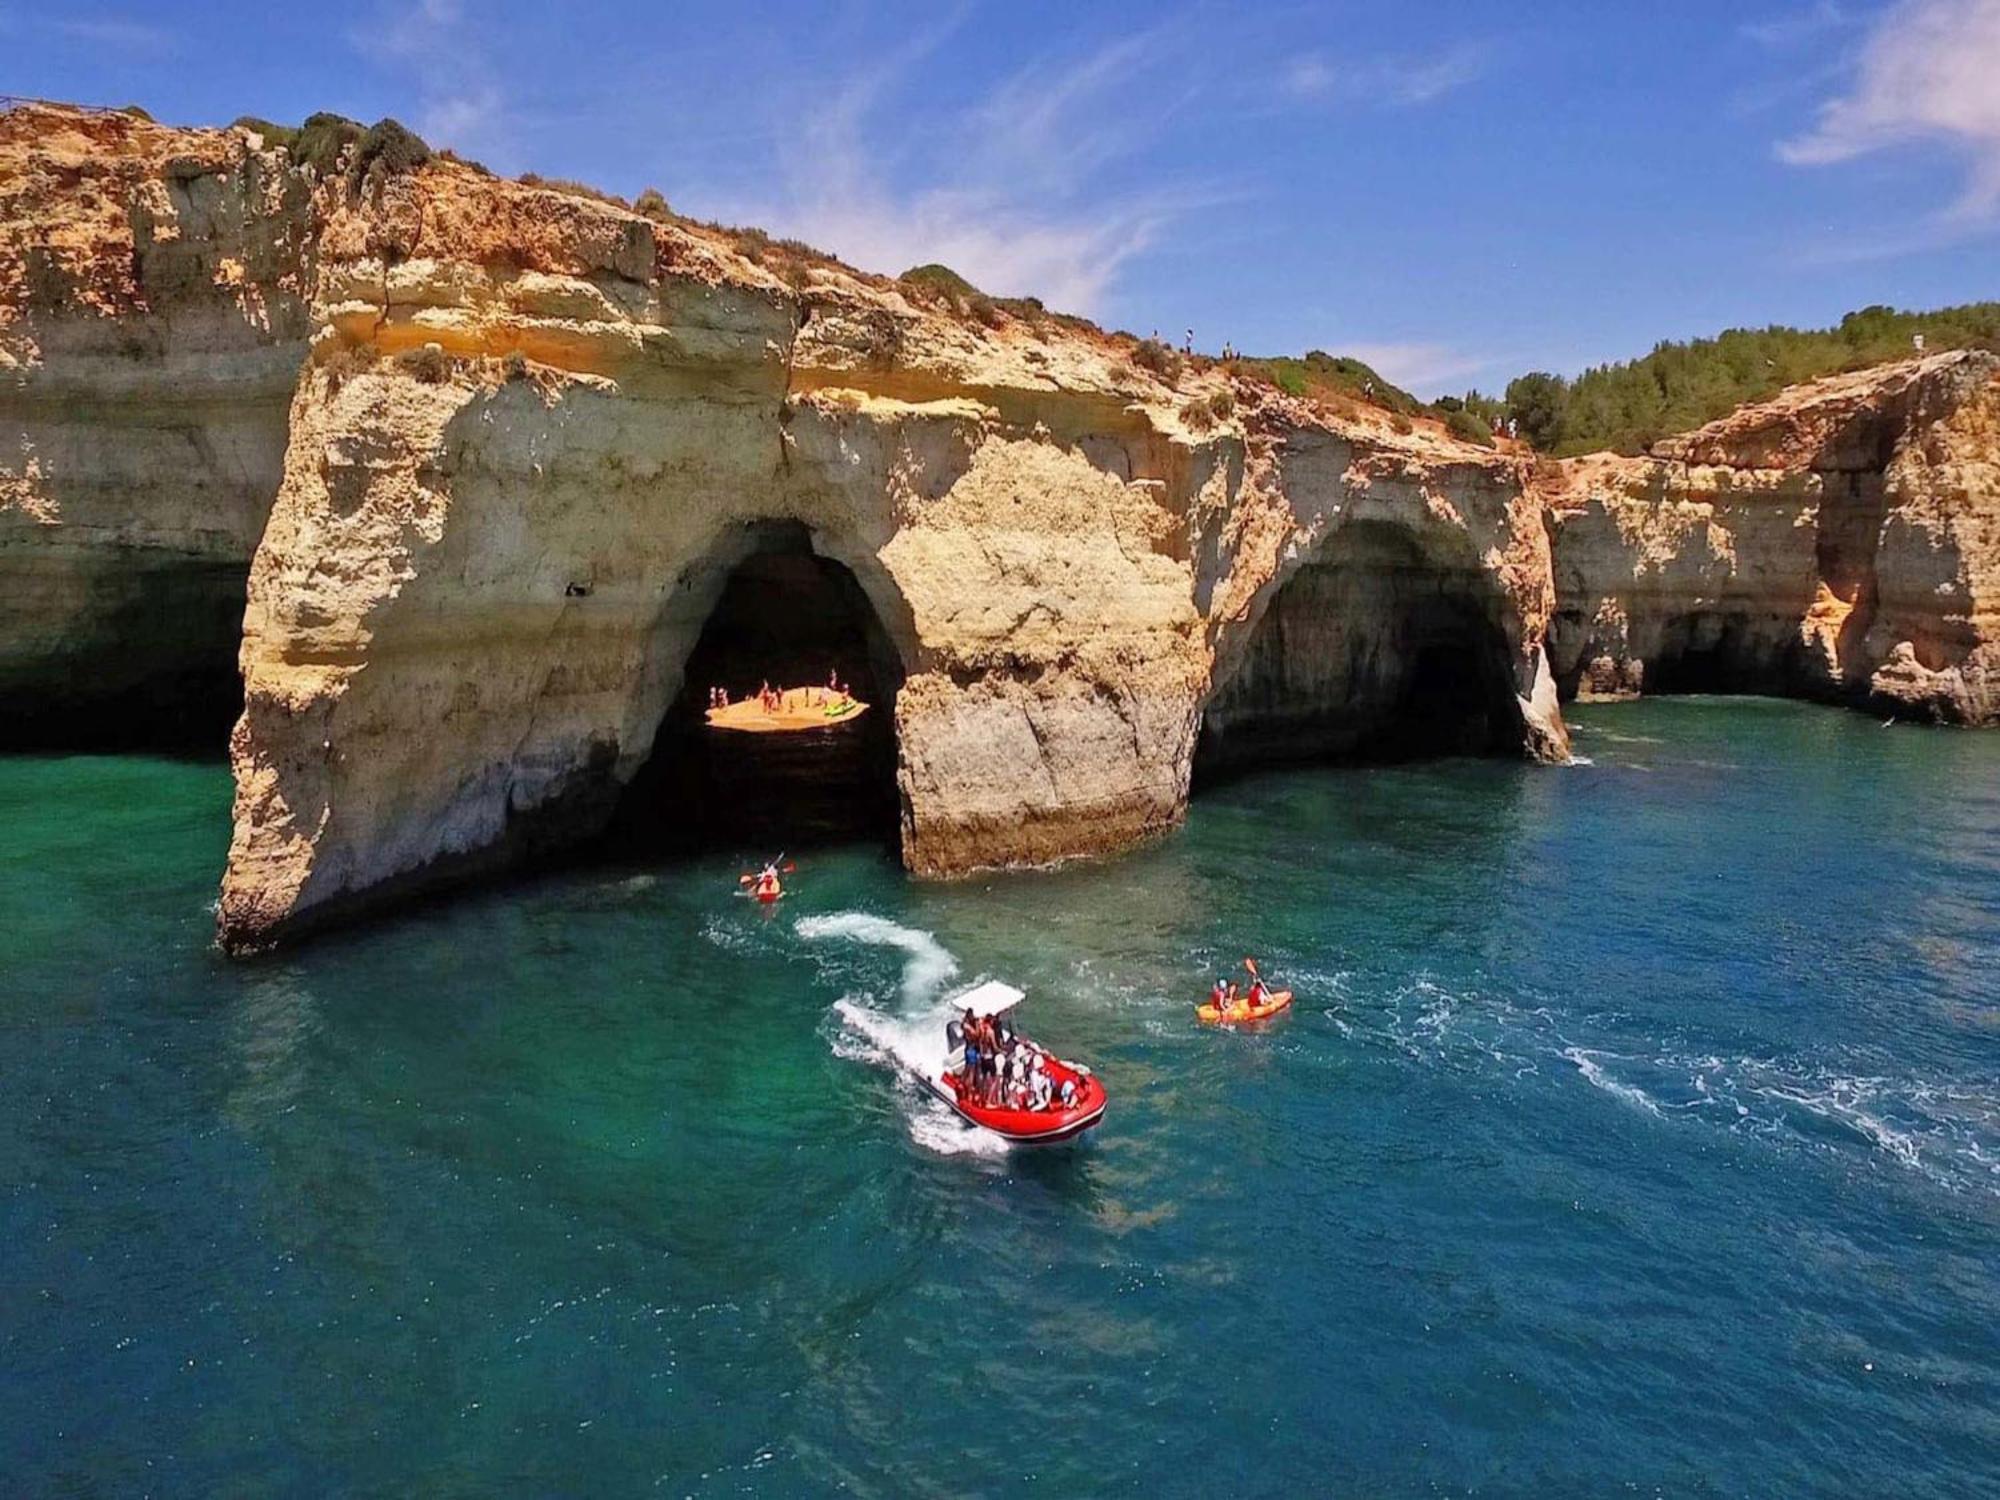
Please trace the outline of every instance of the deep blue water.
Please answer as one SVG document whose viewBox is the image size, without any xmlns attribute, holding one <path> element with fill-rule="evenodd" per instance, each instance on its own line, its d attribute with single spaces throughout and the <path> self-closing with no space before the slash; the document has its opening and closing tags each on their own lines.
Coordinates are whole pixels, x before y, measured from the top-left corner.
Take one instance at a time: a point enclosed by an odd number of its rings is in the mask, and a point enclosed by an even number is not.
<svg viewBox="0 0 2000 1500">
<path fill-rule="evenodd" d="M 1182 833 L 1133 857 L 1058 873 L 922 886 L 862 849 L 812 857 L 775 913 L 732 899 L 735 861 L 577 871 L 435 906 L 262 963 L 230 965 L 208 947 L 230 792 L 221 768 L 130 758 L 0 759 L 0 1489 L 10 1494 L 1370 1494 L 1973 1495 L 2000 1491 L 2000 736 L 1893 728 L 1835 711 L 1754 701 L 1673 700 L 1573 711 L 1584 765 L 1558 770 L 1476 762 L 1270 775 L 1201 798 Z M 913 1093 L 870 1038 L 981 974 L 1027 987 L 1026 1028 L 1104 1074 L 1113 1109 L 1088 1147 L 1029 1156 L 983 1151 Z M 1303 1001 L 1260 1035 L 1199 1030 L 1190 1014 L 1211 976 L 1252 952 Z"/>
</svg>

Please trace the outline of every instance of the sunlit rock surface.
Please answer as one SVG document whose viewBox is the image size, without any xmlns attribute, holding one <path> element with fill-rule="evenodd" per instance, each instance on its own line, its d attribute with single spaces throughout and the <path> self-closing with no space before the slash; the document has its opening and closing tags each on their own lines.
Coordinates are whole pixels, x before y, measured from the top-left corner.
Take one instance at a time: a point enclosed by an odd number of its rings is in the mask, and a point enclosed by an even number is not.
<svg viewBox="0 0 2000 1500">
<path fill-rule="evenodd" d="M 670 821 L 677 784 L 653 755 L 707 684 L 684 678 L 737 566 L 780 545 L 833 569 L 882 692 L 897 840 L 911 870 L 939 876 L 1116 851 L 1178 822 L 1194 776 L 1287 759 L 1475 752 L 1566 759 L 1558 692 L 1711 685 L 1840 696 L 1968 722 L 1992 716 L 1994 402 L 1990 357 L 1947 358 L 1855 379 L 1846 397 L 1798 394 L 1693 435 L 1661 459 L 1542 462 L 1513 444 L 1484 449 L 1371 406 L 1306 404 L 1209 361 L 1142 361 L 1133 341 L 1020 304 L 953 309 L 820 257 L 435 160 L 409 171 L 308 171 L 245 131 L 170 130 L 125 117 L 29 107 L 0 116 L 0 670 L 0 716 L 88 744 L 108 719 L 142 727 L 203 694 L 242 708 L 230 740 L 238 797 L 219 920 L 224 943 L 244 949 L 381 901 L 589 841 L 635 806 Z"/>
<path fill-rule="evenodd" d="M 0 706 L 0 745 L 82 746 L 215 741 L 239 706 L 234 664 L 248 565 L 276 492 L 286 444 L 286 415 L 307 345 L 301 266 L 308 216 L 303 181 L 244 134 L 169 130 L 128 116 L 26 107 L 0 113 Z"/>
<path fill-rule="evenodd" d="M 2000 356 L 1967 351 L 1937 355 L 1801 385 L 1630 460 L 1602 454 L 1550 467 L 1539 487 L 1548 500 L 1559 608 L 1550 633 L 1551 661 L 1564 688 L 1593 697 L 1650 691 L 1754 691 L 1843 701 L 1889 714 L 1963 724 L 2000 720 Z"/>
</svg>

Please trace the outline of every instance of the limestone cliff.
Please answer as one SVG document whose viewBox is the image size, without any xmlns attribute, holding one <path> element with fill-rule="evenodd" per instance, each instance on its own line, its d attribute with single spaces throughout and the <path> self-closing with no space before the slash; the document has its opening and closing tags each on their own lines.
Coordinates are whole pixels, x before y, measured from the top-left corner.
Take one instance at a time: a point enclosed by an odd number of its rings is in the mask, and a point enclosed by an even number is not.
<svg viewBox="0 0 2000 1500">
<path fill-rule="evenodd" d="M 457 162 L 297 161 L 245 131 L 173 131 L 125 116 L 23 107 L 0 118 L 0 719 L 96 735 L 236 686 L 218 656 L 241 618 L 235 825 L 219 910 L 224 943 L 244 949 L 392 896 L 585 840 L 627 816 L 640 787 L 675 811 L 661 762 L 690 716 L 687 671 L 743 577 L 810 580 L 820 601 L 857 600 L 839 632 L 880 686 L 904 862 L 934 876 L 1114 851 L 1176 823 L 1195 777 L 1282 758 L 1474 752 L 1566 758 L 1558 691 L 1717 685 L 1864 699 L 1969 722 L 1993 717 L 1996 423 L 1990 358 L 1945 358 L 1804 391 L 1686 438 L 1656 458 L 1540 463 L 1512 445 L 1486 450 L 1369 405 L 1304 403 L 1211 360 L 1178 360 L 1028 304 L 954 303 L 755 236 L 636 213 L 584 194 L 509 183 Z"/>
<path fill-rule="evenodd" d="M 984 325 L 912 302 L 899 287 L 817 260 L 768 271 L 721 234 L 441 164 L 324 196 L 313 301 L 313 353 L 297 388 L 283 482 L 252 572 L 242 658 L 248 702 L 233 741 L 240 796 L 221 918 L 228 939 L 247 943 L 365 893 L 448 876 L 594 830 L 647 755 L 703 621 L 765 522 L 793 522 L 858 581 L 900 659 L 895 716 L 904 859 L 917 872 L 943 874 L 1113 850 L 1176 822 L 1184 805 L 1205 697 L 1289 572 L 1340 547 L 1353 522 L 1397 530 L 1417 557 L 1450 557 L 1450 585 L 1476 591 L 1515 753 L 1564 751 L 1540 646 L 1549 607 L 1545 536 L 1511 461 L 1368 415 L 1342 421 L 1205 369 L 1171 385 L 1133 364 L 1130 343 L 1029 314 Z"/>
<path fill-rule="evenodd" d="M 286 440 L 286 414 L 307 345 L 301 258 L 306 247 L 307 205 L 300 178 L 245 134 L 164 129 L 130 115 L 29 107 L 0 112 L 0 704 L 0 743 L 98 744 L 216 737 L 237 710 L 235 657 L 248 564 L 276 491 Z"/>
<path fill-rule="evenodd" d="M 1564 688 L 1591 696 L 1684 690 L 1776 692 L 1852 703 L 1886 713 L 1972 725 L 2000 721 L 2000 357 L 1964 351 L 1814 381 L 1657 447 L 1652 458 L 1596 456 L 1546 468 L 1538 487 L 1547 500 L 1560 607 L 1549 633 L 1552 661 Z"/>
</svg>

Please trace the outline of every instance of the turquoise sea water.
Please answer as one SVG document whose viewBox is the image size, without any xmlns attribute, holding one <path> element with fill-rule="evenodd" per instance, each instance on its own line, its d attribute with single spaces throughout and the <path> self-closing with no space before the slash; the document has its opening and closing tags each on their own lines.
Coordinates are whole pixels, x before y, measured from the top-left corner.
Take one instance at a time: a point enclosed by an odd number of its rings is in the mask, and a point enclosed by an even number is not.
<svg viewBox="0 0 2000 1500">
<path fill-rule="evenodd" d="M 1563 771 L 1474 762 L 1268 775 L 1204 796 L 1181 834 L 1133 857 L 1055 874 L 919 886 L 868 850 L 813 856 L 775 912 L 732 899 L 734 860 L 576 871 L 428 908 L 264 963 L 230 965 L 208 947 L 230 792 L 222 768 L 130 758 L 0 759 L 0 1489 L 10 1494 L 1614 1494 L 1967 1496 L 2000 1490 L 2000 737 L 1881 727 L 1861 716 L 1769 702 L 1684 700 L 1574 711 L 1583 764 Z M 1027 987 L 1026 1028 L 1107 1078 L 1112 1111 L 1085 1149 L 1023 1156 L 982 1149 L 897 1077 L 882 1048 L 952 986 L 989 974 Z M 1257 1035 L 1198 1030 L 1190 1013 L 1210 977 L 1251 952 L 1303 995 L 1297 1011 Z"/>
</svg>

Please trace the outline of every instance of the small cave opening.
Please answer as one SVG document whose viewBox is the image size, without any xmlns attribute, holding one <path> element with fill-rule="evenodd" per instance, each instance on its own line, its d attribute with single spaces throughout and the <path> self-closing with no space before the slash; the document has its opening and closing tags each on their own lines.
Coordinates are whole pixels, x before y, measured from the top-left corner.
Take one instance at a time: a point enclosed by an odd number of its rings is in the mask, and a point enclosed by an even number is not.
<svg viewBox="0 0 2000 1500">
<path fill-rule="evenodd" d="M 238 667 L 247 587 L 246 564 L 140 556 L 79 578 L 54 571 L 6 580 L 16 593 L 0 605 L 0 632 L 16 635 L 16 649 L 0 653 L 0 752 L 164 754 L 198 760 L 227 759 L 231 729 L 243 709 L 243 684 Z M 61 621 L 58 638 L 51 639 L 47 620 Z M 78 593 L 87 598 L 87 608 L 75 607 Z"/>
<path fill-rule="evenodd" d="M 1655 649 L 1644 657 L 1643 692 L 1649 695 L 1735 695 L 1784 691 L 1795 675 L 1792 657 L 1796 627 L 1788 631 L 1782 621 L 1763 622 L 1734 613 L 1692 612 L 1672 616 L 1663 623 Z M 1782 643 L 1774 652 L 1770 642 Z"/>
<path fill-rule="evenodd" d="M 850 568 L 815 551 L 806 528 L 787 524 L 756 527 L 748 554 L 730 568 L 687 659 L 679 692 L 664 712 L 649 756 L 622 792 L 602 841 L 614 854 L 691 853 L 727 848 L 754 854 L 856 840 L 894 844 L 901 828 L 894 708 L 903 677 L 901 658 L 872 602 Z M 831 673 L 867 709 L 856 717 L 780 732 L 756 733 L 714 728 L 707 720 L 709 689 L 721 686 L 737 704 L 767 683 L 775 689 L 812 688 L 805 716 L 814 714 Z"/>
<path fill-rule="evenodd" d="M 1207 705 L 1194 759 L 1196 789 L 1258 767 L 1301 762 L 1387 762 L 1439 756 L 1520 754 L 1525 732 L 1511 668 L 1511 650 L 1494 585 L 1473 560 L 1461 563 L 1430 557 L 1406 529 L 1378 521 L 1347 525 L 1275 594 L 1232 672 Z"/>
</svg>

